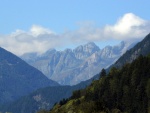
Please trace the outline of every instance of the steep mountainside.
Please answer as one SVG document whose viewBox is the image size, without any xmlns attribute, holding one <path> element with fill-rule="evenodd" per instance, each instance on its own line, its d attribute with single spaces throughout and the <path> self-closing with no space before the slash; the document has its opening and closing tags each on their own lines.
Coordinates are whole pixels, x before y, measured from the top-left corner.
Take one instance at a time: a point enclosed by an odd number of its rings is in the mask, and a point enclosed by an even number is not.
<svg viewBox="0 0 150 113">
<path fill-rule="evenodd" d="M 51 110 L 46 112 L 44 110 L 37 113 L 150 113 L 150 69 L 149 71 L 150 63 L 150 56 L 146 57 L 140 56 L 139 58 L 134 61 L 130 64 L 126 65 L 124 65 L 122 69 L 112 68 L 110 72 L 109 72 L 107 76 L 105 71 L 104 69 L 101 73 L 101 78 L 98 80 L 92 82 L 92 84 L 85 89 L 81 90 L 74 91 L 74 92 L 70 99 L 64 99 L 54 106 Z"/>
<path fill-rule="evenodd" d="M 49 79 L 43 75 L 40 71 L 33 67 L 29 65 L 25 62 L 16 56 L 9 52 L 1 48 L 0 49 L 0 104 L 3 103 L 9 102 L 15 100 L 24 95 L 28 94 L 37 89 L 40 88 L 48 86 L 55 86 L 59 85 L 59 84 Z"/>
<path fill-rule="evenodd" d="M 122 67 L 122 65 L 126 64 L 124 63 L 129 63 L 136 59 L 139 55 L 143 55 L 144 56 L 149 54 L 150 48 L 150 34 L 148 34 L 142 41 L 136 44 L 133 48 L 129 50 L 116 61 L 116 63 L 111 66 L 112 68 L 112 66 L 115 67 Z"/>
<path fill-rule="evenodd" d="M 128 43 L 122 42 L 118 45 L 111 47 L 113 46 L 106 46 L 105 48 L 101 49 L 92 42 L 85 45 L 78 46 L 78 47 L 72 50 L 71 49 L 67 49 L 63 51 L 56 51 L 55 49 L 51 49 L 45 53 L 41 55 L 40 56 L 35 53 L 24 54 L 22 57 L 22 59 L 23 59 L 33 66 L 41 71 L 49 78 L 58 82 L 63 85 L 73 85 L 91 78 L 96 74 L 103 68 L 105 68 L 112 64 L 114 62 L 127 50 L 133 46 L 133 45 Z"/>
</svg>

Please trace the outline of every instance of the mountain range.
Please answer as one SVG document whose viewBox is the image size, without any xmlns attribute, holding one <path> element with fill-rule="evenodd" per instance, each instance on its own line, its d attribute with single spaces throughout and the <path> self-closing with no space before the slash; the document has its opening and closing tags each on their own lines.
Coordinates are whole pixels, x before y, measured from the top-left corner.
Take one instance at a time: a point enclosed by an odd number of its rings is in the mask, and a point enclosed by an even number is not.
<svg viewBox="0 0 150 113">
<path fill-rule="evenodd" d="M 0 104 L 1 104 L 13 101 L 17 99 L 38 89 L 39 88 L 41 88 L 49 86 L 56 86 L 60 85 L 58 83 L 54 81 L 49 79 L 38 70 L 35 68 L 31 66 L 24 61 L 18 57 L 2 48 L 0 48 Z"/>
<path fill-rule="evenodd" d="M 100 75 L 98 74 L 94 76 L 94 77 L 75 86 L 58 86 L 58 85 L 55 81 L 53 85 L 57 85 L 54 87 L 48 87 L 40 89 L 37 90 L 26 96 L 21 98 L 14 102 L 10 104 L 6 104 L 2 106 L 0 106 L 0 111 L 6 112 L 7 111 L 12 111 L 15 113 L 26 113 L 26 111 L 29 107 L 29 109 L 28 113 L 34 113 L 41 108 L 48 109 L 54 104 L 60 100 L 64 98 L 70 97 L 73 90 L 85 88 L 87 86 L 95 79 L 98 79 Z M 149 54 L 150 52 L 150 34 L 148 34 L 142 41 L 137 44 L 132 48 L 122 55 L 111 67 L 114 67 L 121 68 L 124 64 L 129 63 L 136 59 L 138 56 L 143 55 L 145 56 Z M 23 62 L 23 65 L 31 67 L 26 63 L 14 55 L 7 51 L 1 48 L 1 64 L 3 64 L 4 62 L 5 65 L 12 66 L 13 62 L 16 66 L 18 64 L 18 60 L 20 62 L 18 66 L 16 67 L 20 67 L 22 69 L 20 73 L 25 69 L 25 72 L 28 72 L 25 66 L 21 67 L 22 63 Z M 15 73 L 18 68 L 15 68 L 17 69 L 12 71 L 7 71 L 8 69 L 3 68 L 1 72 L 5 71 L 6 74 L 1 74 L 2 78 L 1 76 L 2 79 L 3 75 L 7 75 L 7 72 Z M 9 87 L 14 90 L 14 87 L 12 87 L 14 84 L 10 84 L 13 85 Z M 32 69 L 35 69 L 34 71 L 39 72 L 38 70 L 34 68 L 32 67 Z M 19 91 L 19 90 L 17 88 L 16 93 L 17 95 Z M 133 60 L 129 59 L 133 57 L 130 56 L 134 56 L 134 58 Z M 12 79 L 13 83 L 18 83 Z M 36 81 L 37 77 L 34 81 L 33 79 L 32 82 Z M 36 74 L 32 74 L 36 77 Z M 8 92 L 11 89 L 7 89 Z M 4 94 L 9 97 L 10 96 L 6 95 L 8 93 Z M 123 65 L 118 65 L 118 63 L 121 64 Z M 0 82 L 3 83 L 4 80 Z M 10 77 L 12 74 L 9 74 Z M 52 84 L 50 82 L 50 84 L 48 86 Z M 38 77 L 41 79 L 43 78 Z M 3 86 L 4 88 L 4 85 L 0 85 Z M 28 75 L 27 73 L 26 77 Z M 44 76 L 43 73 L 42 76 Z M 48 80 L 47 77 L 46 80 Z M 22 83 L 24 82 L 22 81 L 21 81 Z M 35 87 L 34 91 L 36 89 Z M 18 74 L 17 77 L 18 79 Z M 20 78 L 23 79 L 25 78 Z M 14 86 L 17 87 L 19 86 Z M 137 52 L 138 50 L 138 54 Z M 8 85 L 9 86 L 9 82 Z"/>
<path fill-rule="evenodd" d="M 90 85 L 90 84 L 94 79 L 98 79 L 100 78 L 100 74 L 98 74 L 94 76 L 94 77 L 75 86 L 67 86 L 49 87 L 40 89 L 34 92 L 27 96 L 23 97 L 18 100 L 14 102 L 9 105 L 0 106 L 0 110 L 4 112 L 9 111 L 11 111 L 17 113 L 26 113 L 26 111 L 29 113 L 35 113 L 37 110 L 42 109 L 49 109 L 56 103 L 54 102 L 59 102 L 61 99 L 66 98 L 71 96 L 73 90 L 80 89 L 84 88 Z M 124 64 L 129 63 L 131 62 L 130 57 L 134 55 L 136 51 L 140 51 L 139 52 L 133 60 L 132 58 L 132 62 L 134 60 L 141 55 L 146 56 L 149 54 L 150 54 L 150 34 L 148 34 L 142 41 L 137 44 L 132 48 L 129 50 L 124 54 L 112 65 L 111 64 L 111 68 L 114 67 L 121 68 Z M 118 63 L 123 65 L 116 66 L 117 62 L 120 62 Z M 125 57 L 125 58 L 127 60 L 121 59 Z M 114 72 L 116 71 L 112 71 L 110 72 Z M 127 85 L 129 85 L 128 83 Z M 92 87 L 92 84 L 91 85 Z M 58 89 L 60 90 L 57 90 Z"/>
<path fill-rule="evenodd" d="M 81 45 L 72 50 L 73 49 L 67 49 L 63 51 L 58 51 L 54 49 L 51 49 L 44 53 L 40 55 L 39 55 L 36 53 L 26 53 L 20 57 L 31 65 L 39 70 L 45 75 L 49 78 L 57 82 L 62 85 L 74 85 L 91 78 L 96 74 L 99 73 L 102 68 L 106 68 L 116 61 L 125 51 L 129 49 L 135 45 L 135 43 L 130 43 L 124 42 L 122 41 L 121 43 L 115 46 L 106 46 L 105 48 L 101 49 L 94 43 L 92 42 L 90 42 L 84 45 Z"/>
</svg>

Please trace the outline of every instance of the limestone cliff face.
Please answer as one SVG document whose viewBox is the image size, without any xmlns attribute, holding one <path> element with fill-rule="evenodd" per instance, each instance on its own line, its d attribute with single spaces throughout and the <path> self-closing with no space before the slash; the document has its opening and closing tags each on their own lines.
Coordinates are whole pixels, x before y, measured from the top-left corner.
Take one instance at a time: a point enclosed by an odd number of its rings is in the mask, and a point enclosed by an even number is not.
<svg viewBox="0 0 150 113">
<path fill-rule="evenodd" d="M 105 68 L 109 66 L 113 63 L 128 49 L 129 49 L 131 44 L 123 42 L 122 41 L 119 45 L 113 46 L 106 46 L 105 48 L 101 49 L 96 45 L 92 42 L 91 42 L 84 45 L 81 45 L 76 48 L 72 50 L 71 49 L 67 49 L 63 51 L 56 51 L 55 49 L 51 49 L 49 50 L 45 53 L 41 55 L 40 56 L 35 53 L 29 53 L 22 56 L 22 60 L 23 59 L 28 62 L 28 63 L 41 71 L 49 78 L 56 81 L 61 84 L 64 85 L 74 85 L 82 81 L 84 81 L 91 78 L 92 77 L 96 74 L 100 72 L 102 68 Z"/>
</svg>

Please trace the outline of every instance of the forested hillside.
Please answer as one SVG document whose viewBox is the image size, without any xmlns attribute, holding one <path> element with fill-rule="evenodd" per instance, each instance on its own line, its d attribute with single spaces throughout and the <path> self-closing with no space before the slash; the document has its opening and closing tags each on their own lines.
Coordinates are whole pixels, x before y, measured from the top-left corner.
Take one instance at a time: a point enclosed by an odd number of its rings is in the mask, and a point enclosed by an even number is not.
<svg viewBox="0 0 150 113">
<path fill-rule="evenodd" d="M 145 57 L 141 55 L 135 60 L 130 64 L 129 63 L 123 66 L 121 69 L 113 68 L 110 71 L 107 76 L 105 70 L 103 69 L 100 74 L 101 76 L 99 80 L 93 81 L 91 85 L 85 89 L 83 90 L 78 90 L 74 92 L 70 99 L 64 99 L 57 104 L 49 111 L 40 111 L 37 113 L 150 113 L 150 68 L 149 70 L 150 64 L 150 55 L 146 57 Z"/>
</svg>

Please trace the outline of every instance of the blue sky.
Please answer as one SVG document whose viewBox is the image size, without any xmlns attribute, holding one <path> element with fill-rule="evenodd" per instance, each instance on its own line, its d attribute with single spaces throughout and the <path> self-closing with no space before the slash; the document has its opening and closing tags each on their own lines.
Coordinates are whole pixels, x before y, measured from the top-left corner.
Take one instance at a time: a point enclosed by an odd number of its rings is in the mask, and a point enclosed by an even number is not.
<svg viewBox="0 0 150 113">
<path fill-rule="evenodd" d="M 98 43 L 104 46 L 109 44 L 113 45 L 124 39 L 131 33 L 131 30 L 136 33 L 132 36 L 139 39 L 138 35 L 142 38 L 148 31 L 149 26 L 144 24 L 149 22 L 150 18 L 149 11 L 150 1 L 146 0 L 86 0 L 0 0 L 0 44 L 3 47 L 17 54 L 22 54 L 28 52 L 34 52 L 35 48 L 39 47 L 39 51 L 38 49 L 37 52 L 43 52 L 60 44 L 59 48 L 67 48 L 63 45 L 71 46 L 88 42 L 93 41 Z M 29 50 L 22 53 L 18 53 L 15 51 L 23 51 L 25 46 L 29 46 Z M 129 21 L 129 25 L 126 29 L 125 21 L 128 20 L 128 16 L 133 21 Z M 44 47 L 39 45 L 45 45 L 46 40 L 53 46 L 48 46 Z M 50 38 L 43 38 L 43 36 L 37 36 L 40 34 L 44 35 L 46 37 L 47 33 Z M 58 43 L 55 39 L 60 40 L 60 39 L 65 41 L 65 44 L 63 41 Z M 142 28 L 147 29 L 141 32 L 137 31 Z M 31 45 L 26 44 L 31 40 Z M 110 34 L 109 36 L 106 36 L 106 32 Z M 124 29 L 121 31 L 118 32 L 118 29 Z M 128 33 L 123 32 L 123 30 L 128 31 Z M 5 43 L 11 41 L 9 45 Z M 135 18 L 136 23 L 132 24 L 134 21 Z M 130 28 L 136 27 L 136 30 Z M 115 30 L 117 33 L 111 33 Z M 19 46 L 13 47 L 14 44 Z M 36 40 L 32 39 L 36 36 Z M 20 50 L 16 49 L 20 46 Z M 97 35 L 101 38 L 99 40 Z M 20 44 L 25 45 L 22 47 Z M 125 24 L 119 24 L 123 22 Z M 19 36 L 19 39 L 15 38 Z M 111 37 L 112 35 L 112 39 L 107 37 Z M 14 40 L 11 40 L 13 36 Z M 105 40 L 101 39 L 105 37 Z M 35 45 L 34 47 L 30 46 Z"/>
<path fill-rule="evenodd" d="M 94 0 L 0 0 L 0 13 L 1 17 L 0 24 L 1 25 L 0 29 L 0 33 L 3 34 L 7 34 L 12 32 L 16 30 L 17 29 L 27 30 L 34 24 L 49 28 L 55 31 L 56 32 L 62 32 L 67 29 L 71 29 L 72 30 L 78 28 L 77 23 L 80 22 L 88 21 L 95 22 L 97 26 L 103 26 L 106 24 L 112 24 L 120 17 L 124 14 L 127 13 L 131 12 L 147 20 L 149 20 L 150 19 L 149 12 L 150 1 L 146 0 Z"/>
</svg>

